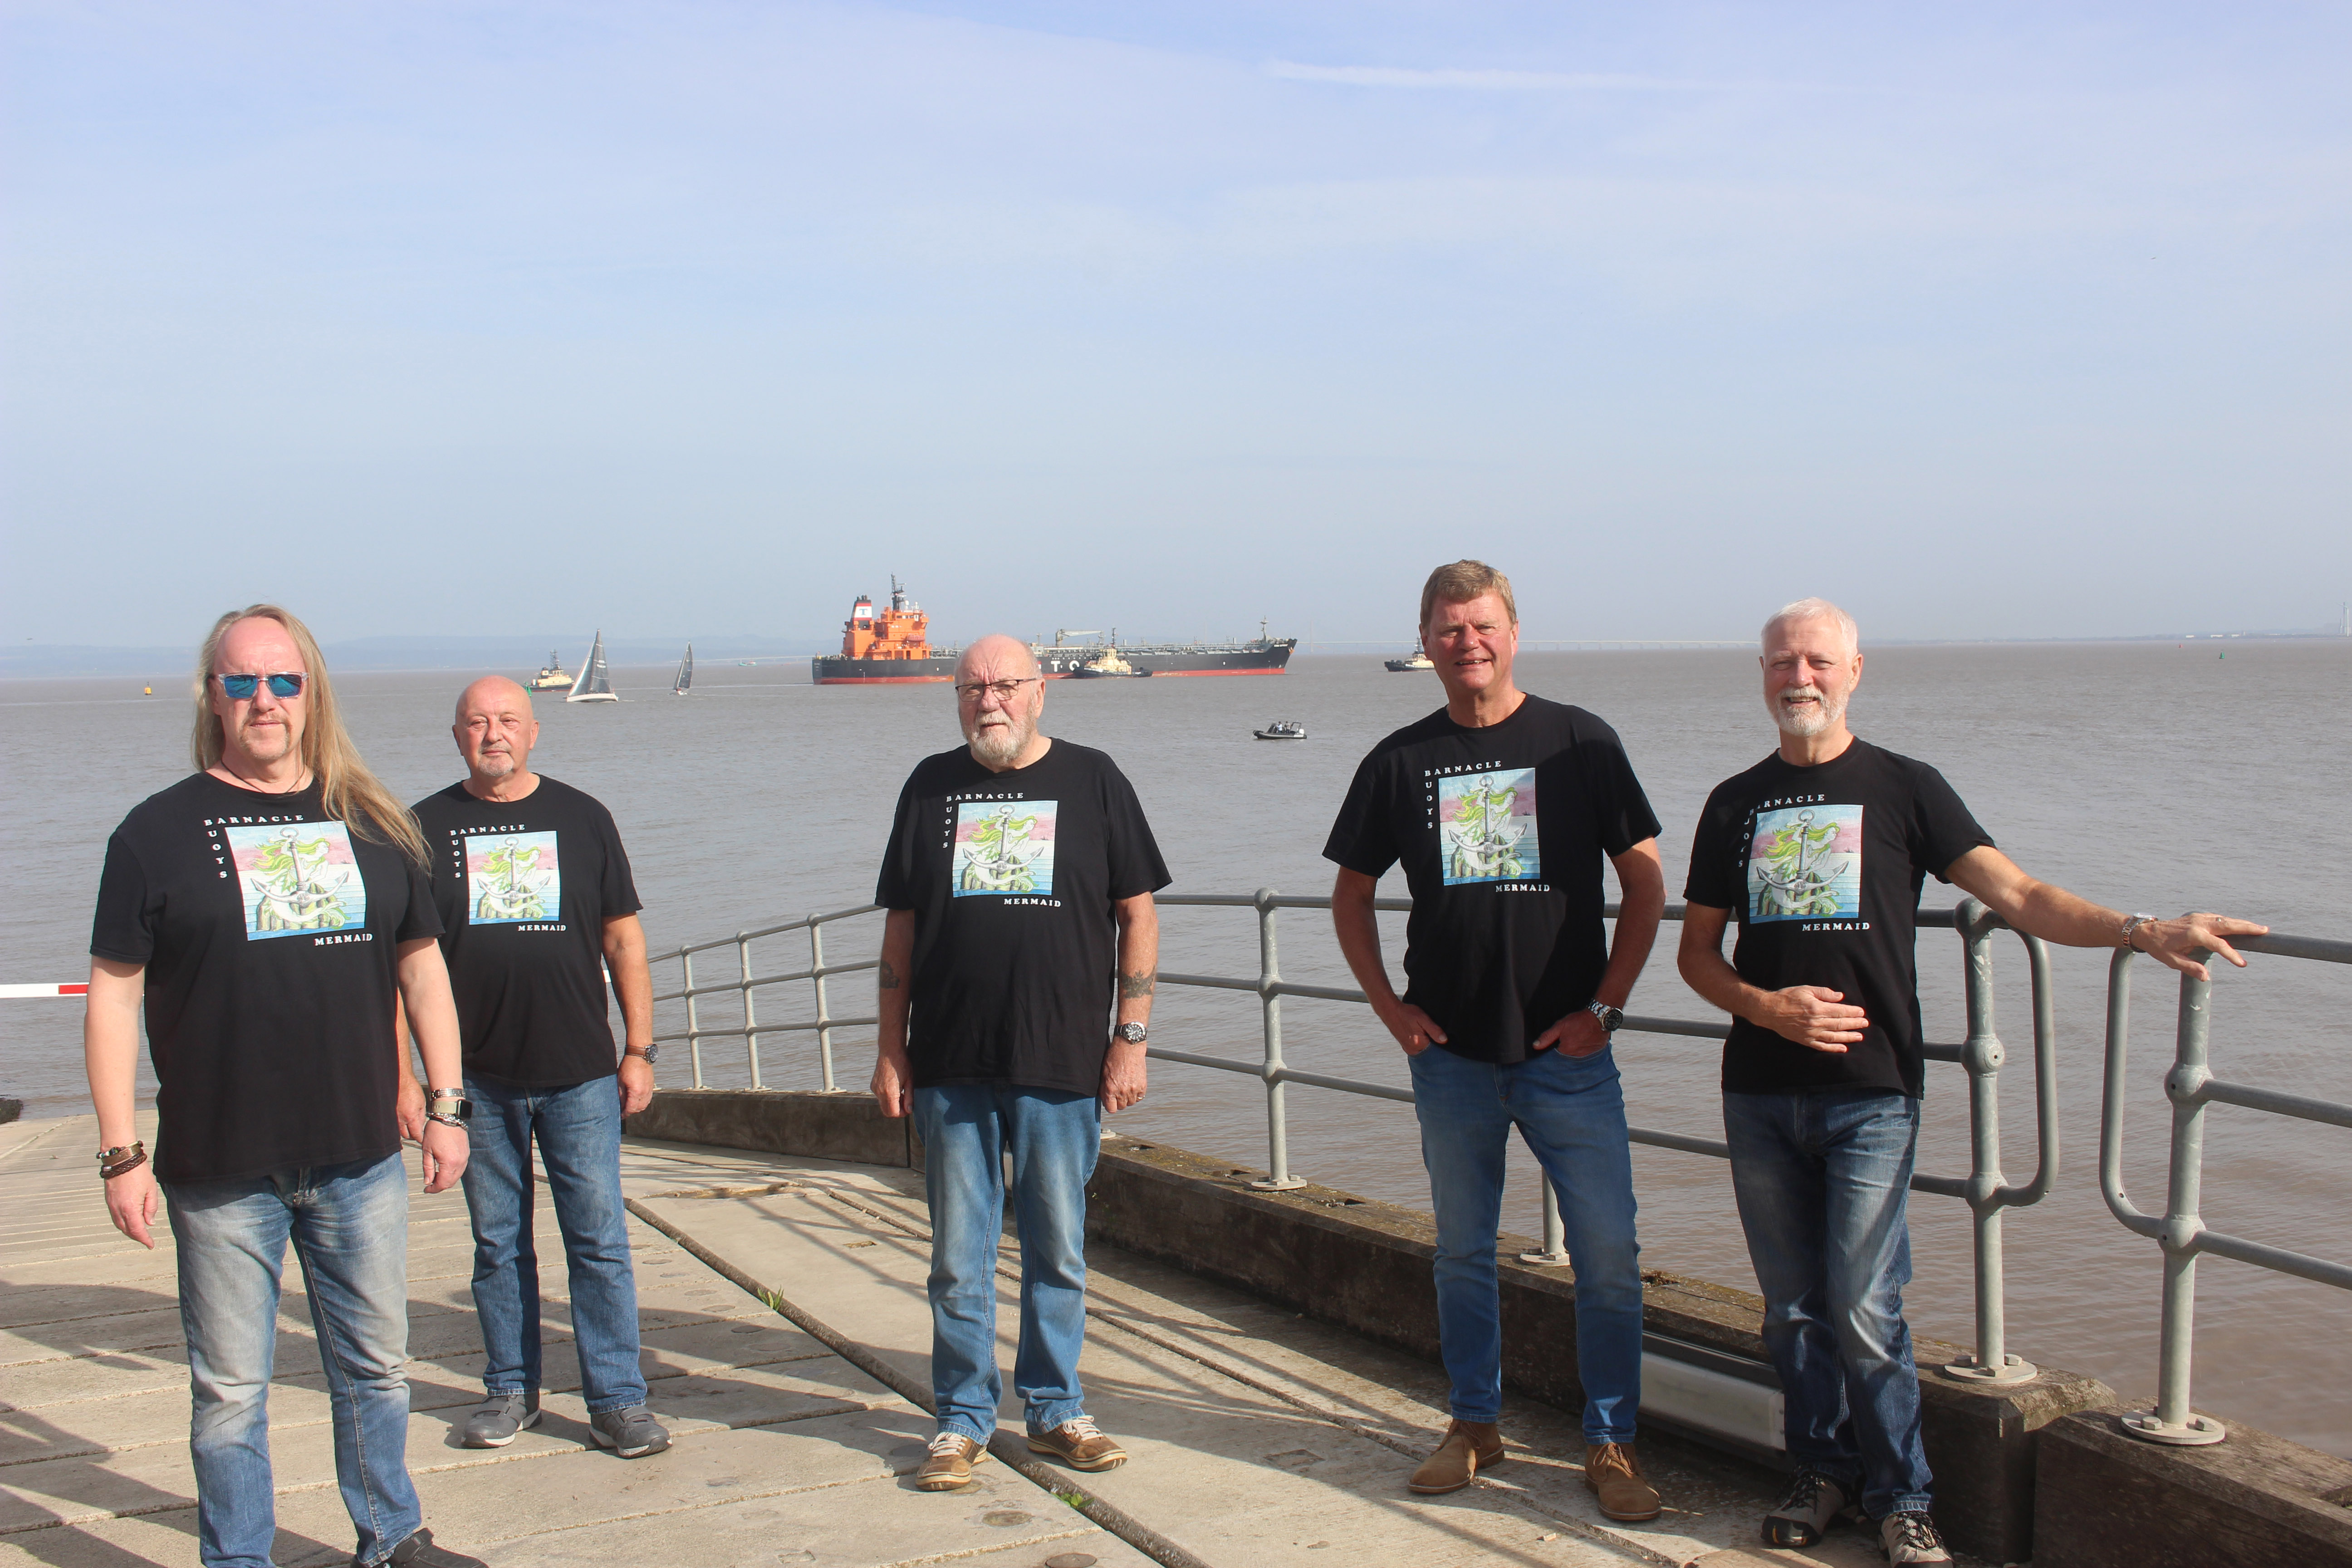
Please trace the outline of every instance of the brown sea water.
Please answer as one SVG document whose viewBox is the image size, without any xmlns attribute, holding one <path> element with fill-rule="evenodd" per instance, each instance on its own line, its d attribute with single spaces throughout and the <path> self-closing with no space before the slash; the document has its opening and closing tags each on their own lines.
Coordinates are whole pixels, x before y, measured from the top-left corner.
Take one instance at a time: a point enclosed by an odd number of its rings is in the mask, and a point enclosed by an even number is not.
<svg viewBox="0 0 2352 1568">
<path fill-rule="evenodd" d="M 2301 934 L 2351 937 L 2352 640 L 2162 644 L 1888 647 L 1874 650 L 1853 713 L 1858 733 L 1939 766 L 2002 847 L 2035 874 L 2111 905 L 2165 913 L 2214 907 Z M 656 947 L 866 901 L 898 788 L 915 759 L 957 742 L 945 688 L 812 689 L 803 662 L 744 668 L 706 660 L 692 698 L 667 696 L 668 670 L 616 670 L 617 706 L 543 704 L 539 768 L 604 798 L 623 826 Z M 1321 846 L 1354 763 L 1380 736 L 1437 705 L 1432 676 L 1386 674 L 1374 658 L 1301 658 L 1283 678 L 1054 683 L 1045 728 L 1111 752 L 1136 783 L 1181 891 L 1328 891 Z M 0 982 L 79 981 L 105 837 L 130 805 L 184 773 L 188 710 L 177 676 L 148 700 L 121 680 L 0 684 L 9 896 L 0 912 Z M 2159 1253 L 2107 1215 L 2095 1183 L 2105 955 L 2059 950 L 2055 975 L 2064 1161 L 2055 1194 L 2007 1221 L 2011 1349 L 2146 1396 L 2155 1381 Z M 1622 733 L 1660 817 L 1671 891 L 1678 897 L 1693 822 L 1709 787 L 1770 749 L 1751 658 L 1731 650 L 1526 654 L 1521 685 L 1594 710 Z M 2352 1457 L 2352 1294 L 2210 1258 L 2200 1267 L 2196 1401 L 2200 1407 Z M 2352 1260 L 2352 1134 L 2221 1106 L 2209 1113 L 2204 1216 L 2217 1229 Z M 2352 1101 L 2352 972 L 2260 955 L 2215 986 L 2212 1065 L 2221 1077 Z M 1376 1198 L 1426 1206 L 1410 1108 L 1297 1087 L 1288 1091 L 1294 1171 Z M 1702 1157 L 1636 1149 L 1645 1264 L 1752 1287 L 1723 1166 Z M 337 689 L 370 762 L 407 799 L 458 776 L 446 726 L 458 673 L 341 677 Z M 1260 1167 L 1265 1161 L 1263 1092 L 1249 1079 L 1164 1063 L 1124 1129 Z M 0 1001 L 0 1093 L 25 1098 L 30 1117 L 82 1110 L 78 1003 Z M 2142 1208 L 2161 1207 L 2174 985 L 2146 961 L 2138 964 L 2126 1181 Z M 1717 1047 L 1706 1041 L 1627 1035 L 1617 1048 L 1636 1123 L 1717 1137 Z M 1921 1331 L 1966 1342 L 1972 1335 L 1968 1215 L 1959 1202 L 1921 1194 L 1912 1207 L 1916 1273 L 1908 1310 Z M 1402 1084 L 1401 1058 L 1361 1007 L 1286 1002 L 1287 1058 L 1307 1069 Z M 2025 970 L 2013 938 L 1997 947 L 2008 1176 L 2021 1183 L 2035 1163 Z M 1156 1042 L 1250 1060 L 1260 1049 L 1255 998 L 1163 988 L 1153 1023 Z M 1254 974 L 1255 926 L 1245 910 L 1167 910 L 1164 968 Z M 1958 1068 L 1931 1065 L 1922 1169 L 1965 1173 L 1966 1088 Z M 1958 939 L 1930 931 L 1919 938 L 1929 1037 L 1960 1037 Z M 1321 914 L 1293 910 L 1282 919 L 1282 964 L 1290 978 L 1347 984 Z M 1674 973 L 1669 925 L 1633 1005 L 1637 1013 L 1707 1017 Z M 767 1083 L 814 1086 L 814 1045 L 804 1033 L 762 1045 Z M 1532 1165 L 1516 1155 L 1506 1226 L 1536 1228 Z M 863 1086 L 871 1030 L 845 1030 L 837 1052 L 843 1086 Z M 707 1043 L 709 1082 L 746 1082 L 741 1047 Z M 868 955 L 878 921 L 834 928 L 828 958 Z M 762 1023 L 807 1016 L 804 987 L 762 994 Z M 1308 742 L 1259 743 L 1249 729 L 1276 716 L 1305 721 Z M 871 988 L 857 975 L 835 983 L 835 1015 L 870 1014 Z M 804 937 L 756 948 L 761 972 L 798 966 Z M 680 1050 L 662 1064 L 664 1082 L 688 1080 Z M 1926 903 L 1948 906 L 1953 890 L 1930 881 Z"/>
</svg>

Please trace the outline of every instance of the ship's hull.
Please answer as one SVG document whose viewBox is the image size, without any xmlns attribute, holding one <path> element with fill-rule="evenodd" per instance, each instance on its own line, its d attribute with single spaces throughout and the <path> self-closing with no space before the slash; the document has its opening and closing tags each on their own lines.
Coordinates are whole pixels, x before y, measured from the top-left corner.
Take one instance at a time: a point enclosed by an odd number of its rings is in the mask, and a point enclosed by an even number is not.
<svg viewBox="0 0 2352 1568">
<path fill-rule="evenodd" d="M 1119 656 L 1140 674 L 1161 676 L 1267 675 L 1283 673 L 1296 642 L 1283 639 L 1260 644 L 1134 648 L 1122 646 Z M 811 660 L 814 684 L 889 684 L 950 681 L 957 660 L 952 655 L 919 659 L 862 659 L 820 655 Z M 1041 674 L 1047 679 L 1066 679 L 1102 650 L 1089 647 L 1036 648 Z"/>
</svg>

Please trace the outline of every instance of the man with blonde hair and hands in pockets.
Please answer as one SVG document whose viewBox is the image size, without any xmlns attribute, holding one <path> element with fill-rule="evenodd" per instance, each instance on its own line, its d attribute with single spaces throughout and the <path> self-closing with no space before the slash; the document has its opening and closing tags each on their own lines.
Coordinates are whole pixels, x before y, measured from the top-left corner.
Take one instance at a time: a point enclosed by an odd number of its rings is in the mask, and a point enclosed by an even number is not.
<svg viewBox="0 0 2352 1568">
<path fill-rule="evenodd" d="M 2201 949 L 2244 964 L 2225 939 L 2268 928 L 2202 912 L 2168 921 L 2106 909 L 2032 878 L 1999 851 L 1937 769 L 1855 737 L 1845 716 L 1864 664 L 1852 616 L 1816 597 L 1778 611 L 1762 631 L 1763 698 L 1780 735 L 1775 752 L 1712 792 L 1695 836 L 1678 968 L 1694 991 L 1735 1016 L 1723 1055 L 1724 1117 L 1738 1206 L 1766 1308 L 1762 1334 L 1784 1390 L 1787 1451 L 1798 1468 L 1782 1501 L 1762 1521 L 1765 1541 L 1784 1549 L 1811 1545 L 1853 1501 L 1874 1521 L 1890 1563 L 1918 1566 L 1951 1561 L 1930 1515 L 1932 1479 L 1921 1445 L 1921 1398 L 1900 1294 L 1910 1275 L 1906 1212 L 1924 1084 L 1921 1016 L 1916 987 L 1915 917 L 1927 874 L 1963 888 L 2016 930 L 2062 945 L 2132 948 L 2202 978 Z M 1723 958 L 1720 941 L 1736 910 L 1741 928 L 1732 960 Z"/>
<path fill-rule="evenodd" d="M 1434 1275 L 1442 1353 L 1451 1382 L 1449 1431 L 1408 1484 L 1424 1495 L 1458 1490 L 1506 1456 L 1500 1431 L 1501 1333 L 1496 1245 L 1509 1135 L 1515 1127 L 1556 1187 L 1575 1274 L 1575 1357 L 1583 1394 L 1584 1478 L 1606 1517 L 1628 1522 L 1656 1519 L 1663 1506 L 1635 1457 L 1643 1318 L 1629 1137 L 1612 1037 L 1654 940 L 1665 901 L 1653 814 L 1616 732 L 1590 711 L 1522 692 L 1512 679 L 1519 628 L 1509 581 L 1485 563 L 1461 560 L 1433 572 L 1421 596 L 1422 640 L 1445 693 L 1445 707 L 1382 740 L 1360 765 L 1323 853 L 1339 866 L 1331 905 L 1339 946 L 1372 1007 L 1408 1058 L 1438 1235 Z M 1405 960 L 1409 988 L 1398 998 L 1385 968 L 1372 901 L 1380 877 L 1402 860 L 1412 897 Z M 1603 860 L 1615 871 L 1622 899 L 1612 946 L 1604 930 Z"/>
<path fill-rule="evenodd" d="M 270 605 L 222 616 L 200 653 L 193 774 L 133 808 L 109 841 L 96 910 L 85 1037 L 107 1205 L 117 1228 L 149 1247 L 159 1204 L 170 1213 L 190 1372 L 199 1560 L 210 1568 L 269 1568 L 276 1525 L 267 1413 L 284 1254 L 289 1239 L 299 1261 L 331 1402 L 337 1479 L 357 1532 L 356 1568 L 482 1568 L 478 1560 L 435 1545 L 404 1462 L 408 1428 L 406 1256 L 408 1191 L 394 1101 L 403 1069 L 394 1027 L 395 999 L 406 1009 L 438 1097 L 421 1137 L 425 1192 L 441 1193 L 460 1180 L 468 1156 L 457 1023 L 415 824 L 366 767 L 341 726 L 317 644 L 297 618 Z M 159 1133 L 152 1161 L 134 1137 L 134 1077 L 142 1003 L 156 1079 Z"/>
<path fill-rule="evenodd" d="M 925 1148 L 926 1187 L 934 1233 L 929 1279 L 936 1433 L 914 1484 L 925 1491 L 960 1489 L 988 1454 L 1003 1386 L 996 1356 L 994 1287 L 1009 1156 L 1022 1274 L 1014 1390 L 1025 1407 L 1028 1448 L 1085 1472 L 1112 1468 L 1129 1456 L 1087 1415 L 1077 1371 L 1086 1324 L 1085 1192 L 1097 1158 L 1102 1115 L 1137 1104 L 1146 1093 L 1146 1029 L 1156 975 L 1157 921 L 1152 894 L 1170 879 L 1132 786 L 1105 753 L 1042 734 L 1043 679 L 1031 650 L 1011 637 L 988 636 L 967 647 L 953 678 L 965 745 L 923 760 L 903 787 L 874 901 L 888 910 L 878 971 L 878 1052 L 871 1088 L 885 1116 L 912 1116 Z"/>
</svg>

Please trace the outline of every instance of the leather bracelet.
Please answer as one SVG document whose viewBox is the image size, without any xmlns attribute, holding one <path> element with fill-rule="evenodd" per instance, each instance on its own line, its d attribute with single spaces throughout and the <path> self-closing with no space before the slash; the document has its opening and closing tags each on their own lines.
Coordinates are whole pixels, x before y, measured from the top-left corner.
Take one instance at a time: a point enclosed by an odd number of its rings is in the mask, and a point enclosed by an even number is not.
<svg viewBox="0 0 2352 1568">
<path fill-rule="evenodd" d="M 142 1149 L 123 1160 L 110 1165 L 101 1165 L 100 1172 L 102 1181 L 109 1181 L 147 1163 L 148 1155 Z"/>
</svg>

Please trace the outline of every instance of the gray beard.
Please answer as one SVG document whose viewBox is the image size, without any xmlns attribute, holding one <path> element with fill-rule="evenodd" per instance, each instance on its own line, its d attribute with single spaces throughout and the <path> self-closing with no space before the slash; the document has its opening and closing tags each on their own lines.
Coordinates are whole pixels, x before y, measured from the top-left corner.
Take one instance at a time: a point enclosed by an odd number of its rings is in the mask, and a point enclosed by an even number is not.
<svg viewBox="0 0 2352 1568">
<path fill-rule="evenodd" d="M 1034 735 L 1034 730 L 1028 725 L 1015 721 L 1003 724 L 975 728 L 969 743 L 973 755 L 984 764 L 998 766 L 1009 765 L 1017 759 Z"/>
</svg>

